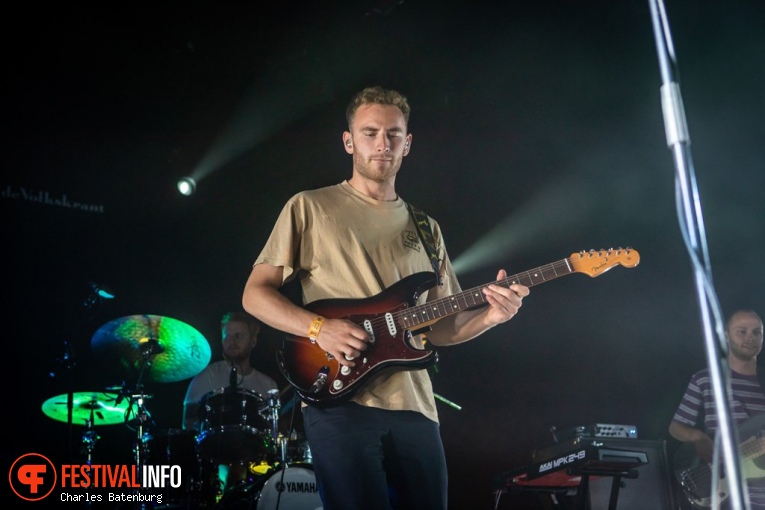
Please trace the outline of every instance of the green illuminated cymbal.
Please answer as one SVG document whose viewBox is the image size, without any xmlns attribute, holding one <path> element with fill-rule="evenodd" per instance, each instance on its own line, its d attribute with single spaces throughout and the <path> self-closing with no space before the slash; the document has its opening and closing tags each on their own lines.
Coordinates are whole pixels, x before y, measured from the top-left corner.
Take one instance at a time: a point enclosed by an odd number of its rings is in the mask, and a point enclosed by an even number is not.
<svg viewBox="0 0 765 510">
<path fill-rule="evenodd" d="M 129 399 L 125 398 L 118 401 L 119 395 L 115 393 L 95 392 L 74 392 L 72 396 L 72 424 L 86 426 L 90 420 L 93 426 L 120 424 L 135 417 L 136 405 L 128 414 Z M 45 415 L 57 421 L 68 422 L 68 393 L 47 399 L 42 406 L 42 410 Z"/>
<path fill-rule="evenodd" d="M 176 382 L 192 377 L 202 371 L 209 363 L 211 356 L 211 350 L 209 344 L 202 334 L 188 324 L 172 318 L 155 315 L 132 315 L 113 320 L 98 328 L 91 341 L 92 349 L 138 374 L 143 367 L 143 380 L 163 383 Z"/>
</svg>

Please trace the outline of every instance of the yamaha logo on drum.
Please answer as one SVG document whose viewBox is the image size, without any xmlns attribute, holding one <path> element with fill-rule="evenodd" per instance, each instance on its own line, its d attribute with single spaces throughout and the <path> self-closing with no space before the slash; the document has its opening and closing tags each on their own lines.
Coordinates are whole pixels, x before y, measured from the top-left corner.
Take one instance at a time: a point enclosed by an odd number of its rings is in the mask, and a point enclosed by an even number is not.
<svg viewBox="0 0 765 510">
<path fill-rule="evenodd" d="M 311 465 L 307 464 L 287 465 L 273 472 L 267 480 L 256 483 L 257 488 L 259 488 L 251 502 L 257 504 L 249 508 L 267 509 L 286 508 L 293 510 L 320 510 L 323 506 L 318 490 L 318 485 Z M 241 508 L 240 504 L 248 498 L 243 493 L 238 501 L 232 500 L 232 510 Z"/>
<path fill-rule="evenodd" d="M 283 482 L 281 481 L 276 484 L 277 491 L 282 492 L 286 491 L 290 493 L 318 493 L 318 488 L 316 482 L 312 481 L 289 481 Z"/>
</svg>

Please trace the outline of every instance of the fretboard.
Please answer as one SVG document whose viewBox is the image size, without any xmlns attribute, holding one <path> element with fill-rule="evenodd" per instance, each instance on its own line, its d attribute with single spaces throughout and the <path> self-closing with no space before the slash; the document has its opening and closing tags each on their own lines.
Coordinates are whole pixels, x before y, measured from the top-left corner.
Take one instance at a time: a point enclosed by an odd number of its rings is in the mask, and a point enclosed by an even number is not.
<svg viewBox="0 0 765 510">
<path fill-rule="evenodd" d="M 485 305 L 487 301 L 482 290 L 492 284 L 508 288 L 512 285 L 518 283 L 528 287 L 534 286 L 575 272 L 568 258 L 549 264 L 496 281 L 475 287 L 447 297 L 431 301 L 425 304 L 406 309 L 398 313 L 398 321 L 407 329 L 416 329 L 417 326 L 434 321 L 467 309 Z"/>
<path fill-rule="evenodd" d="M 762 455 L 765 450 L 765 438 L 761 437 L 757 437 L 749 441 L 744 442 L 740 449 L 742 457 L 745 459 L 748 459 Z"/>
</svg>

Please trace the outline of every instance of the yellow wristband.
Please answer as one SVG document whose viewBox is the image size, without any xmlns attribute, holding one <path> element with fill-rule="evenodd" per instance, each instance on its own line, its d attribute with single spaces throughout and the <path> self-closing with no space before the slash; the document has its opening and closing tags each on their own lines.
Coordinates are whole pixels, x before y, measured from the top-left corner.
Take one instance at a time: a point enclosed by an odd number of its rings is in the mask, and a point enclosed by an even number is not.
<svg viewBox="0 0 765 510">
<path fill-rule="evenodd" d="M 316 344 L 317 337 L 325 320 L 325 318 L 321 316 L 316 316 L 313 320 L 308 331 L 308 336 L 312 344 Z"/>
</svg>

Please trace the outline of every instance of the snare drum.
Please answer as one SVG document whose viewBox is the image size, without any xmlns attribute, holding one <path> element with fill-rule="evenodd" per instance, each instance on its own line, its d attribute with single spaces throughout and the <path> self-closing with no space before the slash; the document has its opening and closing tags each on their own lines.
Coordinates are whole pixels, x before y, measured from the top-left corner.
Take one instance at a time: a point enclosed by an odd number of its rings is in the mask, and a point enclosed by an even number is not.
<svg viewBox="0 0 765 510">
<path fill-rule="evenodd" d="M 258 393 L 244 388 L 222 388 L 208 393 L 200 400 L 199 411 L 200 430 L 197 441 L 199 457 L 221 464 L 244 464 L 257 461 L 272 454 L 274 448 L 269 421 L 262 415 L 267 412 L 268 404 Z"/>
</svg>

